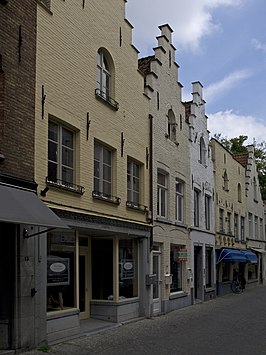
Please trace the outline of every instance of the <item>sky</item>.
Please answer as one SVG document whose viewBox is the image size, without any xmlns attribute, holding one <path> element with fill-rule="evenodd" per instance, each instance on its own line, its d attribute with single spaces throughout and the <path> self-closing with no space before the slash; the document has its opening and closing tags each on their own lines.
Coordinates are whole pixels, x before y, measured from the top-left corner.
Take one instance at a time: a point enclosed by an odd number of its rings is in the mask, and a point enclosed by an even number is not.
<svg viewBox="0 0 266 355">
<path fill-rule="evenodd" d="M 211 136 L 218 134 L 229 139 L 241 135 L 248 135 L 247 144 L 258 143 L 266 141 L 266 22 L 266 0 L 127 0 L 126 7 L 126 17 L 133 26 L 133 44 L 140 51 L 139 58 L 154 54 L 153 48 L 157 46 L 156 36 L 161 35 L 158 26 L 168 23 L 173 30 L 172 42 L 176 49 L 176 61 L 179 66 L 179 81 L 183 86 L 183 101 L 191 100 L 192 82 L 200 81 L 203 86 L 203 96 L 206 102 L 206 113 L 208 117 L 208 127 Z"/>
</svg>

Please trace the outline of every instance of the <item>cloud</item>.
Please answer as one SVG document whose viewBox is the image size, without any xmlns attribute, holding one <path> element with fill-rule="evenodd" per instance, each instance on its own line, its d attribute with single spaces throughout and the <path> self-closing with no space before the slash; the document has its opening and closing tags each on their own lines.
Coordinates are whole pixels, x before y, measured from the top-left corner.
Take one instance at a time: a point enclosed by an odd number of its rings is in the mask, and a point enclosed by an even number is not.
<svg viewBox="0 0 266 355">
<path fill-rule="evenodd" d="M 264 141 L 266 136 L 266 123 L 253 116 L 249 116 L 239 115 L 235 113 L 231 110 L 223 111 L 208 115 L 208 128 L 211 133 L 211 137 L 216 133 L 221 133 L 222 137 L 232 138 L 237 137 L 241 135 L 245 135 L 249 137 L 247 141 L 248 144 L 252 144 L 254 139 L 257 143 Z"/>
<path fill-rule="evenodd" d="M 134 43 L 137 47 L 142 43 L 142 48 L 139 48 L 143 55 L 147 55 L 152 46 L 150 41 L 155 41 L 155 36 L 158 35 L 158 26 L 167 23 L 171 26 L 174 31 L 174 43 L 181 47 L 186 49 L 199 50 L 201 39 L 205 36 L 209 35 L 219 30 L 220 25 L 214 22 L 212 14 L 213 10 L 222 7 L 237 7 L 245 0 L 185 0 L 144 0 L 128 0 L 126 7 L 127 17 L 136 29 L 133 31 Z"/>
<path fill-rule="evenodd" d="M 253 47 L 257 50 L 259 50 L 263 52 L 264 53 L 266 53 L 266 45 L 265 43 L 261 43 L 260 41 L 256 39 L 252 39 L 251 44 L 252 42 Z"/>
<path fill-rule="evenodd" d="M 250 70 L 244 70 L 246 69 L 237 71 L 231 73 L 221 80 L 217 82 L 211 84 L 205 88 L 204 93 L 205 98 L 208 104 L 215 100 L 216 97 L 219 98 L 225 93 L 226 93 L 233 88 L 237 86 L 239 82 L 246 79 L 250 77 L 252 73 L 251 72 Z"/>
</svg>

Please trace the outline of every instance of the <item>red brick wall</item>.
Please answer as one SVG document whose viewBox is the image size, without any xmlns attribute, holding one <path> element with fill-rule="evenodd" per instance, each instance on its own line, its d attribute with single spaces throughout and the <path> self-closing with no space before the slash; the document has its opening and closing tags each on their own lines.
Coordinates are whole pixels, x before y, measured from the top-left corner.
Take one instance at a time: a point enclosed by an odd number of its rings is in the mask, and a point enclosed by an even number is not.
<svg viewBox="0 0 266 355">
<path fill-rule="evenodd" d="M 0 95 L 0 154 L 5 155 L 5 161 L 0 164 L 0 175 L 4 174 L 32 181 L 34 180 L 34 155 L 35 99 L 36 43 L 36 13 L 37 9 L 36 0 L 9 0 L 6 5 L 0 4 Z M 19 56 L 19 28 L 21 25 L 21 36 L 22 42 L 20 48 L 20 59 Z"/>
</svg>

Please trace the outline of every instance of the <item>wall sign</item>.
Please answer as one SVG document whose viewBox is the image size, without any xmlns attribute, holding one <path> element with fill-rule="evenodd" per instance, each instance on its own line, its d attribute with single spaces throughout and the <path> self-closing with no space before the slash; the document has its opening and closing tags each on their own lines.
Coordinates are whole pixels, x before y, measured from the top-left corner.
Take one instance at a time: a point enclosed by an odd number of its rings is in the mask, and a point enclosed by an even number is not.
<svg viewBox="0 0 266 355">
<path fill-rule="evenodd" d="M 47 285 L 50 286 L 57 286 L 70 285 L 69 258 L 62 258 L 54 256 L 48 256 L 47 259 Z"/>
</svg>

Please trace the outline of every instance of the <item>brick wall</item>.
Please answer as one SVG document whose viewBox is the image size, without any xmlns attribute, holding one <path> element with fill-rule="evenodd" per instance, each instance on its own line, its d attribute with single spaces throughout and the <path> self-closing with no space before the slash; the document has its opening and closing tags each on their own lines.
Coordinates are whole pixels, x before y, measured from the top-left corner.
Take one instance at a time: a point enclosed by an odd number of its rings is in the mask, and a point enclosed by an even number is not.
<svg viewBox="0 0 266 355">
<path fill-rule="evenodd" d="M 7 4 L 0 4 L 0 79 L 0 154 L 3 154 L 5 158 L 4 162 L 0 163 L 0 175 L 8 175 L 27 180 L 34 181 L 34 150 L 35 86 L 36 30 L 36 0 L 15 0 L 6 2 Z"/>
</svg>

